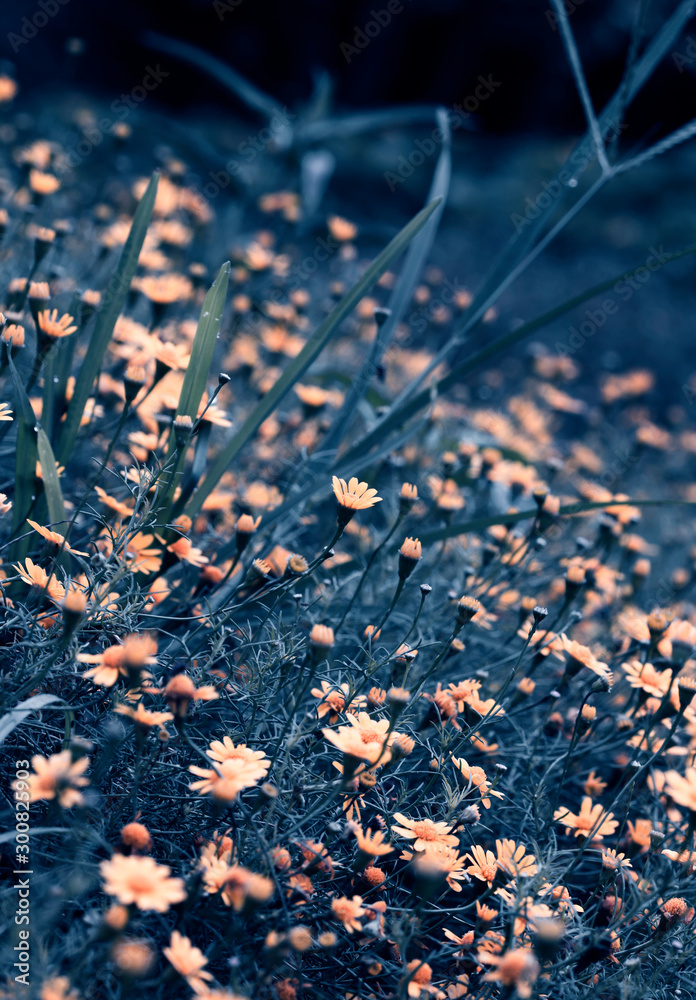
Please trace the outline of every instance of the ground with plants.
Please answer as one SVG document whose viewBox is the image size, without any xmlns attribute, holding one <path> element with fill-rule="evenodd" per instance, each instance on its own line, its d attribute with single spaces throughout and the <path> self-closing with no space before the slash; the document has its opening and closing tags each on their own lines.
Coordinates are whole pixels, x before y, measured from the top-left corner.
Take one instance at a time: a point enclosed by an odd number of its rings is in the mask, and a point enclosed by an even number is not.
<svg viewBox="0 0 696 1000">
<path fill-rule="evenodd" d="M 390 163 L 383 137 L 345 148 L 331 192 L 309 211 L 311 192 L 271 150 L 252 180 L 206 197 L 200 152 L 124 123 L 74 164 L 74 133 L 98 122 L 98 105 L 24 112 L 11 80 L 0 79 L 1 294 L 0 429 L 2 889 L 6 950 L 0 996 L 64 1000 L 158 997 L 234 1000 L 325 998 L 663 997 L 696 995 L 696 763 L 696 583 L 693 393 L 686 340 L 691 202 L 676 204 L 694 154 L 679 149 L 664 228 L 629 209 L 653 189 L 663 160 L 651 157 L 630 179 L 608 220 L 601 205 L 580 228 L 565 230 L 540 283 L 504 284 L 529 250 L 508 259 L 493 293 L 471 246 L 452 258 L 455 228 L 449 218 L 431 249 L 444 201 L 483 225 L 446 141 L 423 172 L 423 200 L 391 227 L 351 208 L 340 170 L 354 157 L 355 173 Z M 607 312 L 601 337 L 573 346 L 587 309 Z M 610 240 L 601 260 L 586 254 L 583 240 L 599 220 Z M 618 251 L 641 247 L 629 270 Z"/>
</svg>

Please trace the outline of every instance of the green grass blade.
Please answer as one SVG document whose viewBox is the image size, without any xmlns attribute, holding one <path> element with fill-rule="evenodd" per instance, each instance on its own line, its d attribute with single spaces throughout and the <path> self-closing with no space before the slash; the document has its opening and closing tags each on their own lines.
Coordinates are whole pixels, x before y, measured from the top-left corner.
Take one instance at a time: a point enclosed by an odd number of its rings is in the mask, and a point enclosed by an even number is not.
<svg viewBox="0 0 696 1000">
<path fill-rule="evenodd" d="M 42 410 L 42 425 L 46 431 L 53 448 L 57 447 L 62 427 L 61 419 L 68 405 L 65 400 L 68 380 L 70 376 L 75 349 L 84 327 L 81 314 L 82 308 L 80 293 L 76 291 L 67 312 L 74 317 L 79 328 L 75 335 L 60 339 L 49 356 L 53 370 L 51 388 L 45 393 L 44 406 Z"/>
<path fill-rule="evenodd" d="M 443 135 L 442 147 L 438 158 L 426 204 L 440 197 L 441 205 L 411 244 L 402 269 L 388 303 L 391 314 L 384 324 L 378 328 L 374 343 L 358 376 L 349 380 L 349 388 L 344 401 L 331 426 L 321 443 L 319 451 L 326 456 L 323 464 L 328 465 L 331 461 L 335 450 L 350 426 L 352 417 L 365 394 L 402 318 L 407 307 L 412 300 L 414 291 L 431 249 L 448 195 L 451 176 L 451 133 L 447 112 L 443 109 L 438 109 L 436 119 L 437 125 Z M 310 461 L 310 466 L 320 464 Z"/>
<path fill-rule="evenodd" d="M 383 109 L 370 112 L 359 112 L 333 116 L 299 123 L 295 130 L 297 142 L 310 143 L 321 142 L 332 139 L 340 139 L 375 131 L 422 124 L 430 124 L 439 110 L 436 106 L 426 104 Z"/>
<path fill-rule="evenodd" d="M 369 291 L 395 258 L 400 255 L 440 205 L 439 198 L 417 214 L 375 259 L 355 286 L 337 305 L 315 332 L 295 359 L 289 363 L 285 371 L 272 388 L 256 406 L 240 429 L 222 450 L 197 491 L 190 500 L 185 512 L 190 516 L 196 513 L 235 457 L 320 353 L 356 305 Z"/>
<path fill-rule="evenodd" d="M 570 188 L 568 182 L 570 176 L 576 181 L 596 162 L 587 152 L 593 139 L 589 130 L 571 152 L 550 186 L 556 185 L 559 192 L 558 198 L 551 198 L 535 219 L 522 221 L 485 277 L 468 310 L 450 338 L 430 364 L 415 381 L 418 385 L 455 349 L 512 282 L 535 258 L 540 238 L 556 213 L 573 191 L 578 192 L 580 187 Z M 683 0 L 633 67 L 629 77 L 623 80 L 597 119 L 602 133 L 612 125 L 620 125 L 619 117 L 640 91 L 664 56 L 673 46 L 692 13 L 693 3 L 688 0 Z M 613 167 L 610 172 L 604 172 L 598 182 L 582 195 L 554 228 L 554 235 L 562 229 L 584 205 L 617 172 Z"/>
<path fill-rule="evenodd" d="M 188 415 L 195 421 L 200 403 L 207 384 L 211 364 L 224 311 L 231 266 L 227 261 L 221 268 L 215 280 L 205 297 L 192 347 L 190 360 L 185 375 L 177 409 L 175 415 Z"/>
<path fill-rule="evenodd" d="M 205 297 L 192 347 L 191 356 L 186 372 L 177 408 L 176 415 L 188 415 L 195 422 L 201 400 L 206 387 L 211 363 L 223 315 L 228 287 L 231 263 L 227 261 L 220 269 L 216 278 Z M 165 523 L 168 519 L 175 490 L 180 481 L 187 449 L 183 449 L 170 473 L 166 475 L 163 481 L 163 498 L 160 507 Z M 175 445 L 175 433 L 172 427 L 168 444 L 167 457 L 172 461 Z"/>
<path fill-rule="evenodd" d="M 187 42 L 165 36 L 155 32 L 147 31 L 141 36 L 144 44 L 189 63 L 215 79 L 236 96 L 239 100 L 250 108 L 259 112 L 270 120 L 280 112 L 279 102 L 261 90 L 239 73 L 209 52 Z"/>
<path fill-rule="evenodd" d="M 37 439 L 35 428 L 37 421 L 12 357 L 8 354 L 8 359 L 17 407 L 16 415 L 17 427 L 15 486 L 13 498 L 13 511 L 12 532 L 17 535 L 23 529 L 25 518 L 33 505 L 38 485 L 36 477 L 36 464 L 38 456 Z M 26 553 L 29 544 L 28 539 L 24 538 L 14 542 L 12 546 L 12 558 L 21 559 Z"/>
<path fill-rule="evenodd" d="M 42 470 L 44 493 L 49 515 L 50 523 L 54 525 L 59 525 L 67 520 L 65 508 L 54 455 L 49 439 L 43 428 L 38 427 L 37 444 L 38 455 Z"/>
<path fill-rule="evenodd" d="M 101 307 L 87 352 L 76 380 L 75 389 L 67 413 L 57 452 L 60 462 L 64 464 L 69 460 L 79 429 L 83 412 L 91 392 L 118 317 L 125 303 L 136 268 L 154 206 L 160 172 L 155 171 L 139 204 L 116 270 L 103 295 Z"/>
<path fill-rule="evenodd" d="M 575 307 L 582 304 L 612 287 L 619 281 L 633 276 L 641 265 L 597 284 L 492 342 L 453 368 L 448 374 L 437 381 L 432 387 L 428 387 L 413 395 L 383 418 L 376 426 L 341 457 L 338 464 L 348 468 L 351 462 L 363 457 L 371 448 L 380 443 L 389 432 L 399 427 L 408 419 L 431 402 L 434 396 L 442 395 L 471 371 L 495 355 L 521 341 Z M 669 255 L 668 263 L 696 252 L 696 244 Z"/>
<path fill-rule="evenodd" d="M 465 522 L 455 523 L 441 529 L 420 534 L 420 540 L 423 545 L 433 544 L 454 537 L 473 532 L 479 532 L 491 526 L 502 525 L 510 527 L 522 521 L 534 519 L 537 510 L 536 506 L 525 511 L 518 511 L 474 518 Z M 555 518 L 576 516 L 596 510 L 617 506 L 653 507 L 670 506 L 696 506 L 696 501 L 677 499 L 655 499 L 651 500 L 627 499 L 628 500 L 590 501 L 581 501 L 561 507 Z"/>
<path fill-rule="evenodd" d="M 0 719 L 0 743 L 28 718 L 33 711 L 39 711 L 56 702 L 63 701 L 58 695 L 42 693 L 31 697 L 21 702 L 12 709 Z"/>
</svg>

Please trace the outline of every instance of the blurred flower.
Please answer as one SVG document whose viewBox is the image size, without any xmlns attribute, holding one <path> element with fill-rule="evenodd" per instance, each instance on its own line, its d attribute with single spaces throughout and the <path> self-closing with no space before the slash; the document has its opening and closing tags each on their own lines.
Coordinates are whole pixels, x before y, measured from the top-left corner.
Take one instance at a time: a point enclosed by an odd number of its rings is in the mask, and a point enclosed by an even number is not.
<svg viewBox="0 0 696 1000">
<path fill-rule="evenodd" d="M 26 558 L 23 566 L 20 562 L 12 566 L 18 573 L 23 581 L 30 586 L 41 590 L 45 590 L 49 597 L 54 601 L 61 601 L 65 596 L 65 588 L 55 578 L 53 574 L 49 577 L 48 573 L 33 562 L 30 558 Z"/>
<path fill-rule="evenodd" d="M 161 733 L 166 733 L 164 723 L 173 719 L 174 717 L 171 712 L 160 712 L 147 710 L 144 706 L 142 702 L 138 702 L 136 709 L 131 706 L 123 704 L 116 705 L 114 709 L 115 713 L 125 715 L 133 721 L 136 726 L 146 730 L 151 728 L 158 727 Z"/>
<path fill-rule="evenodd" d="M 92 679 L 95 684 L 110 687 L 114 685 L 120 677 L 128 677 L 131 672 L 138 673 L 144 666 L 156 664 L 157 643 L 150 635 L 133 633 L 124 637 L 122 644 L 113 645 L 96 654 L 78 653 L 76 659 L 80 662 L 93 663 L 98 665 L 83 673 L 83 677 Z"/>
<path fill-rule="evenodd" d="M 334 899 L 331 904 L 331 908 L 334 918 L 342 923 L 347 932 L 351 934 L 356 930 L 361 930 L 362 926 L 360 922 L 360 918 L 365 915 L 366 911 L 362 906 L 362 897 L 355 895 L 350 899 L 345 896 Z"/>
<path fill-rule="evenodd" d="M 65 337 L 69 336 L 79 328 L 75 325 L 70 326 L 73 322 L 73 317 L 67 314 L 62 315 L 59 320 L 57 308 L 50 311 L 46 309 L 38 313 L 38 324 L 40 331 L 52 340 L 56 340 Z"/>
<path fill-rule="evenodd" d="M 478 951 L 478 961 L 485 965 L 495 966 L 492 971 L 483 976 L 483 980 L 489 982 L 497 982 L 507 987 L 514 988 L 523 1000 L 531 996 L 533 986 L 538 976 L 540 969 L 539 963 L 531 950 L 524 948 L 513 948 L 501 955 L 495 955 L 485 951 Z"/>
<path fill-rule="evenodd" d="M 267 773 L 270 762 L 250 761 L 238 758 L 224 759 L 216 769 L 204 769 L 194 765 L 189 765 L 189 771 L 193 774 L 199 776 L 201 780 L 192 782 L 190 786 L 191 790 L 204 794 L 212 793 L 215 798 L 224 801 L 233 801 L 243 789 L 255 786 Z"/>
<path fill-rule="evenodd" d="M 62 808 L 69 808 L 83 804 L 83 796 L 79 789 L 89 784 L 89 779 L 82 774 L 88 767 L 90 762 L 88 757 L 84 756 L 74 761 L 70 750 L 66 749 L 47 758 L 37 755 L 33 756 L 31 761 L 34 772 L 27 779 L 30 802 L 56 799 Z"/>
<path fill-rule="evenodd" d="M 675 770 L 670 770 L 665 773 L 665 792 L 672 798 L 674 802 L 689 809 L 692 813 L 696 814 L 696 767 L 687 767 L 684 777 Z"/>
<path fill-rule="evenodd" d="M 162 949 L 163 954 L 178 973 L 186 979 L 188 984 L 193 991 L 198 994 L 206 989 L 205 982 L 213 979 L 212 974 L 205 970 L 208 960 L 201 950 L 193 945 L 190 939 L 174 929 L 171 934 L 169 946 Z"/>
<path fill-rule="evenodd" d="M 171 876 L 171 870 L 168 866 L 159 864 L 149 857 L 114 855 L 108 860 L 104 861 L 99 865 L 104 882 L 104 892 L 115 897 L 125 905 L 135 904 L 140 910 L 154 910 L 163 914 L 173 905 L 186 899 L 186 891 L 183 879 Z"/>
<path fill-rule="evenodd" d="M 339 727 L 337 731 L 323 728 L 321 734 L 345 754 L 374 764 L 378 762 L 385 764 L 392 758 L 389 750 L 396 733 L 389 733 L 389 719 L 374 720 L 366 712 L 360 712 L 357 717 L 349 712 L 347 717 L 350 725 Z"/>
</svg>

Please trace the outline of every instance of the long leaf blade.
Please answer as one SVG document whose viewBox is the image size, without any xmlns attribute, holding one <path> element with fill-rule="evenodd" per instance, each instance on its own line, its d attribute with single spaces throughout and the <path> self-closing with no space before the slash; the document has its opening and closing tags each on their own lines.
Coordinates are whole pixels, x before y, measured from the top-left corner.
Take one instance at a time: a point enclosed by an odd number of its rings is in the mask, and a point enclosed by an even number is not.
<svg viewBox="0 0 696 1000">
<path fill-rule="evenodd" d="M 320 452 L 327 455 L 326 465 L 331 461 L 333 450 L 338 446 L 350 424 L 352 417 L 366 392 L 375 372 L 390 344 L 412 296 L 433 243 L 448 195 L 451 176 L 451 133 L 447 112 L 440 107 L 436 116 L 437 124 L 443 135 L 442 146 L 434 172 L 426 205 L 438 198 L 442 199 L 440 206 L 410 245 L 404 265 L 388 302 L 390 316 L 378 330 L 373 344 L 365 363 L 356 378 L 352 379 L 344 402 L 320 446 Z"/>
<path fill-rule="evenodd" d="M 190 517 L 198 511 L 232 461 L 278 404 L 321 352 L 343 321 L 384 272 L 393 260 L 403 252 L 413 238 L 422 228 L 440 204 L 439 198 L 417 214 L 375 259 L 358 282 L 317 329 L 299 354 L 289 365 L 273 387 L 255 407 L 241 428 L 221 451 L 209 472 L 187 506 L 185 511 Z"/>
<path fill-rule="evenodd" d="M 59 524 L 67 520 L 64 502 L 54 455 L 47 435 L 43 428 L 39 426 L 37 436 L 37 445 L 39 460 L 41 464 L 44 492 L 51 524 Z"/>
<path fill-rule="evenodd" d="M 431 544 L 464 534 L 482 531 L 489 527 L 498 525 L 511 526 L 525 520 L 533 520 L 537 509 L 535 507 L 525 510 L 512 513 L 502 513 L 474 518 L 464 522 L 454 523 L 441 529 L 421 534 L 420 539 L 423 545 Z M 696 501 L 677 499 L 638 499 L 616 500 L 612 499 L 607 501 L 581 501 L 561 507 L 556 517 L 571 517 L 594 511 L 617 506 L 654 507 L 669 506 L 696 506 Z"/>
<path fill-rule="evenodd" d="M 349 465 L 354 459 L 364 456 L 370 449 L 383 440 L 384 436 L 431 402 L 433 396 L 441 395 L 471 371 L 490 358 L 552 322 L 568 311 L 614 286 L 619 281 L 633 276 L 642 264 L 595 285 L 487 345 L 456 366 L 433 385 L 413 395 L 399 406 L 392 410 L 369 432 L 341 457 L 338 464 Z M 669 255 L 666 264 L 696 252 L 696 244 Z"/>
<path fill-rule="evenodd" d="M 53 703 L 61 700 L 58 696 L 49 694 L 39 694 L 31 697 L 20 703 L 0 719 L 0 743 L 18 727 L 33 711 L 37 711 Z"/>
<path fill-rule="evenodd" d="M 17 432 L 12 532 L 17 535 L 36 497 L 36 463 L 38 455 L 37 449 L 36 418 L 11 354 L 8 351 L 8 359 L 17 407 Z M 12 556 L 19 559 L 25 555 L 28 547 L 27 538 L 14 541 L 12 548 Z"/>
<path fill-rule="evenodd" d="M 210 368 L 221 323 L 227 294 L 231 265 L 228 260 L 220 269 L 217 276 L 205 297 L 192 347 L 190 360 L 185 375 L 177 408 L 176 415 L 187 415 L 195 420 L 200 402 L 206 387 Z"/>
<path fill-rule="evenodd" d="M 138 206 L 116 270 L 105 291 L 100 312 L 94 329 L 89 347 L 76 380 L 75 388 L 67 413 L 57 452 L 61 463 L 65 463 L 69 458 L 78 433 L 83 412 L 96 378 L 118 317 L 125 303 L 136 268 L 153 211 L 160 172 L 155 171 Z"/>
</svg>

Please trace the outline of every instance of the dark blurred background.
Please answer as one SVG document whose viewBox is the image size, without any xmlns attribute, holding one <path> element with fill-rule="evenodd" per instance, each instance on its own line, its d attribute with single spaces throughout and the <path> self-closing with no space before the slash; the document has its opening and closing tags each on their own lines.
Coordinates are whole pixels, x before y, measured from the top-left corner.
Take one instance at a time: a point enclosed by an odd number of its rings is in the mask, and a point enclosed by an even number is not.
<svg viewBox="0 0 696 1000">
<path fill-rule="evenodd" d="M 549 0 L 374 0 L 370 2 L 333 2 L 326 0 L 119 0 L 110 3 L 78 0 L 5 0 L 0 4 L 0 34 L 5 58 L 15 65 L 25 91 L 69 83 L 96 96 L 111 97 L 140 83 L 146 65 L 156 58 L 167 68 L 177 61 L 160 55 L 143 43 L 144 32 L 153 30 L 194 44 L 229 64 L 284 105 L 296 106 L 309 99 L 317 76 L 325 71 L 333 81 L 335 106 L 346 110 L 417 102 L 453 104 L 473 93 L 480 75 L 503 82 L 495 100 L 483 103 L 475 120 L 477 128 L 494 134 L 524 133 L 565 134 L 584 130 L 582 115 Z M 596 106 L 600 108 L 619 82 L 629 44 L 630 24 L 638 17 L 645 17 L 645 38 L 651 38 L 677 6 L 677 0 L 566 0 Z M 667 58 L 631 111 L 629 121 L 636 126 L 649 122 L 654 134 L 663 134 L 693 116 L 696 105 L 696 81 L 690 65 L 677 66 Z M 236 100 L 198 71 L 174 72 L 156 95 L 157 102 L 181 109 L 234 107 Z M 359 45 L 361 31 L 374 31 L 375 13 L 381 21 L 378 44 Z M 37 23 L 42 25 L 26 45 Z"/>
</svg>

